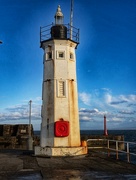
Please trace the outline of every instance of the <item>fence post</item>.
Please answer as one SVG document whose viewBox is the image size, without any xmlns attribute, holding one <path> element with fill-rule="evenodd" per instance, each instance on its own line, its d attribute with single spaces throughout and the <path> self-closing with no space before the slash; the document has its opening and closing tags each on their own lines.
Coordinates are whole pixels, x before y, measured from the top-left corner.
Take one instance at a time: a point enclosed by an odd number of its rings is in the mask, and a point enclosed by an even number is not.
<svg viewBox="0 0 136 180">
<path fill-rule="evenodd" d="M 129 143 L 127 141 L 127 161 L 130 162 L 130 158 L 129 147 Z"/>
<path fill-rule="evenodd" d="M 118 141 L 116 141 L 116 158 L 118 161 Z"/>
<path fill-rule="evenodd" d="M 110 153 L 109 144 L 109 140 L 107 141 L 108 145 L 108 157 L 110 157 Z"/>
</svg>

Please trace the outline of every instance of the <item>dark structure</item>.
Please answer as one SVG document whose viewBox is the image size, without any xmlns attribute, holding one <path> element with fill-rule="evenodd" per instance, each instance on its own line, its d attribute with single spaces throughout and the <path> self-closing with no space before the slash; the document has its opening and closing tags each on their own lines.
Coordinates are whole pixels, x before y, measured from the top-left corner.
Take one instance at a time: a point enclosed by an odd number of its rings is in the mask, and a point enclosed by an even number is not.
<svg viewBox="0 0 136 180">
<path fill-rule="evenodd" d="M 0 149 L 6 148 L 9 149 L 27 149 L 28 144 L 29 130 L 29 125 L 27 124 L 22 124 L 12 125 L 7 124 L 3 125 L 0 125 Z M 31 130 L 32 138 L 34 138 L 33 127 L 31 124 Z"/>
</svg>

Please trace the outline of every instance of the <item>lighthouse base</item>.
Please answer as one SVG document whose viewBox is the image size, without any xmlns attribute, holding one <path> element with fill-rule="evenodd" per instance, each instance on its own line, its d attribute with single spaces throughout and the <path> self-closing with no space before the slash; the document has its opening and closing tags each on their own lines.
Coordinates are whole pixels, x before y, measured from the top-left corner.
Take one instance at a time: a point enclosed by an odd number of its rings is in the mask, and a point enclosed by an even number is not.
<svg viewBox="0 0 136 180">
<path fill-rule="evenodd" d="M 83 155 L 87 154 L 87 146 L 83 147 L 85 146 L 77 147 L 45 147 L 35 146 L 35 155 L 38 156 L 74 156 Z"/>
</svg>

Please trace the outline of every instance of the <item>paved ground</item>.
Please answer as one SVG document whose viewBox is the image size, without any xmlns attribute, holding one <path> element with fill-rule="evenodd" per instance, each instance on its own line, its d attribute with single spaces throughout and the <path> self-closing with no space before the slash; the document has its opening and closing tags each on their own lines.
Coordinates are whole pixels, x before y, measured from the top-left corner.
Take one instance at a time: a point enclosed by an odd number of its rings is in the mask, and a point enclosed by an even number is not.
<svg viewBox="0 0 136 180">
<path fill-rule="evenodd" d="M 51 157 L 45 158 L 32 156 L 32 152 L 14 151 L 4 150 L 0 152 L 0 180 L 45 180 L 96 180 L 94 179 L 102 180 L 106 180 L 110 179 L 114 180 L 136 180 L 136 165 L 129 164 L 114 160 L 103 155 L 98 155 L 98 153 L 90 152 L 87 156 L 69 157 Z"/>
</svg>

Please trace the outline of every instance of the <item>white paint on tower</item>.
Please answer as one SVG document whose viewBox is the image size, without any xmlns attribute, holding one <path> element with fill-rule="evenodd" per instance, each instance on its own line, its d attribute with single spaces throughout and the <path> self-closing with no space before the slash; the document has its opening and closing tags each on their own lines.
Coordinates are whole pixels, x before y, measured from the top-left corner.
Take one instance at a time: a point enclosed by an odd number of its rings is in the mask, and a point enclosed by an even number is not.
<svg viewBox="0 0 136 180">
<path fill-rule="evenodd" d="M 75 155 L 86 154 L 87 150 L 87 147 L 81 147 L 80 136 L 79 118 L 78 109 L 78 95 L 77 88 L 76 65 L 76 57 L 75 50 L 78 44 L 78 42 L 68 37 L 69 35 L 68 33 L 70 29 L 63 25 L 63 14 L 59 5 L 57 11 L 55 15 L 55 25 L 51 27 L 51 38 L 48 39 L 41 42 L 41 46 L 44 51 L 43 63 L 44 65 L 43 79 L 42 98 L 43 101 L 42 106 L 42 119 L 41 128 L 40 147 L 35 147 L 35 154 L 49 155 L 56 156 L 71 155 Z"/>
</svg>

